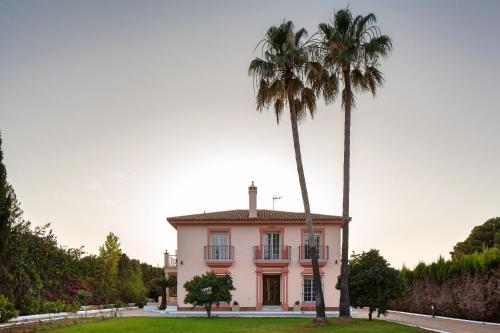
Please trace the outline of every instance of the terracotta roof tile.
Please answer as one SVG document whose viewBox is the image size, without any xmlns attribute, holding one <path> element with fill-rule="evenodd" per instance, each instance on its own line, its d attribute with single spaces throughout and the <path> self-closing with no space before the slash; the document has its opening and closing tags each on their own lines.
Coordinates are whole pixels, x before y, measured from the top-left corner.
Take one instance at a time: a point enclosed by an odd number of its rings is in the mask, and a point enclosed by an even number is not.
<svg viewBox="0 0 500 333">
<path fill-rule="evenodd" d="M 249 218 L 249 214 L 248 210 L 240 209 L 238 210 L 233 210 L 187 215 L 167 218 L 168 222 L 179 223 L 177 222 L 218 221 L 281 221 L 305 221 L 305 213 L 267 210 L 257 210 L 258 218 Z M 340 222 L 342 218 L 338 216 L 318 214 L 312 214 L 313 220 L 320 221 L 336 221 Z"/>
</svg>

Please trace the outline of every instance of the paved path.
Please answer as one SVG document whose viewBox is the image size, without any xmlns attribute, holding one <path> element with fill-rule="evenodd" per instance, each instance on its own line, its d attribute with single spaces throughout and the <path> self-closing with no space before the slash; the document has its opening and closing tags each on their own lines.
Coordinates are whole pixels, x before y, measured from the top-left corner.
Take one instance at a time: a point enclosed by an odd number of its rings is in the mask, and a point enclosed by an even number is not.
<svg viewBox="0 0 500 333">
<path fill-rule="evenodd" d="M 389 311 L 388 316 L 381 316 L 380 319 L 426 328 L 442 332 L 459 333 L 500 333 L 500 325 L 494 325 L 478 323 L 442 318 L 433 318 L 430 316 L 425 316 L 408 314 Z M 357 312 L 356 317 L 361 317 L 368 318 L 368 313 L 366 309 L 356 309 Z"/>
</svg>

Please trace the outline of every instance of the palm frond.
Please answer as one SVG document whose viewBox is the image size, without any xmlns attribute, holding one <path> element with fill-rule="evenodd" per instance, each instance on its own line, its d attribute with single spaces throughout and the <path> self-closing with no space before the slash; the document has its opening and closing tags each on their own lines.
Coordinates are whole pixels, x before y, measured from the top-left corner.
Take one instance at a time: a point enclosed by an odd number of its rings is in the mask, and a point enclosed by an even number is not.
<svg viewBox="0 0 500 333">
<path fill-rule="evenodd" d="M 316 109 L 316 98 L 315 94 L 313 90 L 309 88 L 303 88 L 301 92 L 301 103 L 309 112 L 312 118 L 314 116 Z"/>
<path fill-rule="evenodd" d="M 279 98 L 278 100 L 277 98 L 274 104 L 274 110 L 276 118 L 277 123 L 278 125 L 281 119 L 284 108 L 284 103 L 283 99 Z"/>
</svg>

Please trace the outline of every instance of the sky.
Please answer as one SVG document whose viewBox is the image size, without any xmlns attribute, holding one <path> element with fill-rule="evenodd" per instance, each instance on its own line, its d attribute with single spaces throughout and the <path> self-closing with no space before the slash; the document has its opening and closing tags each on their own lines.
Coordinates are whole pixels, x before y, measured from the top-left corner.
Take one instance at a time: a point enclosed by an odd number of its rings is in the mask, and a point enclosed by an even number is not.
<svg viewBox="0 0 500 333">
<path fill-rule="evenodd" d="M 210 211 L 248 208 L 248 187 L 253 180 L 258 187 L 258 209 L 272 209 L 272 195 L 284 196 L 276 204 L 276 210 L 302 211 L 302 204 L 294 157 L 290 125 L 285 116 L 278 127 L 272 112 L 256 113 L 253 83 L 247 72 L 250 61 L 259 54 L 253 51 L 269 27 L 290 20 L 314 34 L 319 23 L 330 21 L 335 9 L 349 7 L 356 14 L 375 13 L 381 30 L 393 39 L 394 51 L 382 65 L 386 83 L 376 96 L 358 95 L 352 118 L 351 209 L 350 247 L 355 252 L 377 248 L 395 267 L 433 261 L 440 255 L 447 256 L 455 243 L 465 239 L 473 227 L 500 213 L 500 107 L 498 101 L 500 69 L 498 40 L 500 3 L 496 1 L 243 1 L 0 1 L 0 128 L 9 180 L 13 185 L 26 216 L 35 225 L 51 223 L 60 243 L 72 248 L 84 245 L 87 252 L 95 254 L 110 230 L 118 235 L 123 249 L 128 255 L 154 265 L 163 265 L 163 252 L 176 250 L 176 231 L 166 223 L 166 217 Z M 340 215 L 342 198 L 343 114 L 339 103 L 327 105 L 320 103 L 316 116 L 299 124 L 305 172 L 313 212 Z"/>
</svg>

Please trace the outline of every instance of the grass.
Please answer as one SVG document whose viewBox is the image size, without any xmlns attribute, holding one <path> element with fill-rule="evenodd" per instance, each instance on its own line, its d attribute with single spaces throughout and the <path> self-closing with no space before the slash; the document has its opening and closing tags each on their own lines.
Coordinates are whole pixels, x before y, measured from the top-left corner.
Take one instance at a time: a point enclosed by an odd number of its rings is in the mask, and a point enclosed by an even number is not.
<svg viewBox="0 0 500 333">
<path fill-rule="evenodd" d="M 269 332 L 284 333 L 300 332 L 305 333 L 321 333 L 325 332 L 346 333 L 421 333 L 426 331 L 420 329 L 380 320 L 369 321 L 364 319 L 354 319 L 351 323 L 341 322 L 334 318 L 331 319 L 331 324 L 320 326 L 312 324 L 310 318 L 165 318 L 143 317 L 131 317 L 129 318 L 117 318 L 81 324 L 50 330 L 51 333 L 75 333 L 79 332 L 92 333 L 119 333 L 130 332 L 153 333 L 175 333 L 179 332 L 192 333 L 261 333 Z"/>
</svg>

